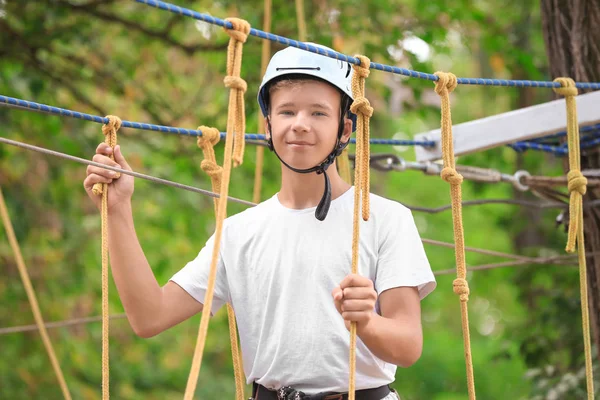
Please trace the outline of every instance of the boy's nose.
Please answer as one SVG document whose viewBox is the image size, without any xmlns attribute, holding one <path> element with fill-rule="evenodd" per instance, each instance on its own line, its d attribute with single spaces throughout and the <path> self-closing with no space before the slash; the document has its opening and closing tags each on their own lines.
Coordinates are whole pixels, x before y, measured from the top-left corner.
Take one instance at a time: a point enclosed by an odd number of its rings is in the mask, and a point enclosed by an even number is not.
<svg viewBox="0 0 600 400">
<path fill-rule="evenodd" d="M 309 130 L 308 120 L 306 115 L 304 114 L 306 113 L 299 112 L 301 113 L 297 113 L 294 119 L 293 123 L 292 128 L 294 132 L 305 132 Z"/>
</svg>

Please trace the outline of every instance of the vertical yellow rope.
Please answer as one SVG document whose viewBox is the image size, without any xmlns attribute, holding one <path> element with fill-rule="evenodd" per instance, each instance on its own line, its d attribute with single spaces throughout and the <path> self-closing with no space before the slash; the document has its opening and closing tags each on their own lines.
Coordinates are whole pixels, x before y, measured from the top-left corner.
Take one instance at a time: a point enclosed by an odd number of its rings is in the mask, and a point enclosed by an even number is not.
<svg viewBox="0 0 600 400">
<path fill-rule="evenodd" d="M 221 188 L 222 168 L 216 162 L 214 147 L 218 142 L 220 138 L 220 133 L 218 129 L 201 126 L 197 128 L 202 132 L 202 136 L 198 137 L 197 144 L 203 150 L 204 158 L 201 164 L 201 168 L 211 177 L 212 192 L 219 193 Z M 236 400 L 244 400 L 244 389 L 243 366 L 238 341 L 236 321 L 233 307 L 228 302 L 227 308 L 232 356 L 236 390 Z M 214 198 L 215 218 L 218 213 L 218 199 Z"/>
<path fill-rule="evenodd" d="M 264 146 L 257 146 L 256 151 L 256 160 L 254 184 L 253 199 L 253 203 L 259 203 L 261 197 L 262 181 L 264 161 Z M 271 48 L 271 40 L 263 40 L 261 58 L 261 77 L 265 73 L 270 56 Z M 271 24 L 272 0 L 264 0 L 264 8 L 263 31 L 270 32 L 271 28 Z M 264 118 L 260 110 L 258 111 L 258 133 L 263 134 L 265 133 Z"/>
<path fill-rule="evenodd" d="M 230 40 L 227 52 L 227 75 L 224 80 L 225 86 L 230 88 L 227 128 L 219 202 L 218 202 L 214 245 L 209 276 L 200 325 L 197 344 L 195 349 L 190 373 L 186 387 L 184 399 L 191 400 L 194 395 L 201 366 L 203 351 L 205 346 L 212 303 L 223 228 L 223 224 L 226 214 L 229 185 L 233 158 L 237 157 L 237 165 L 241 164 L 243 156 L 243 146 L 245 126 L 244 96 L 247 86 L 246 82 L 240 77 L 243 46 L 250 30 L 250 26 L 246 21 L 235 18 L 226 19 L 233 25 L 233 29 L 225 29 L 230 36 Z M 237 147 L 234 150 L 234 134 Z"/>
<path fill-rule="evenodd" d="M 573 80 L 569 78 L 558 78 L 554 81 L 561 83 L 561 88 L 554 88 L 555 92 L 565 97 L 567 116 L 567 136 L 569 156 L 568 189 L 570 193 L 570 202 L 569 206 L 570 218 L 566 251 L 571 252 L 575 251 L 575 245 L 577 244 L 580 278 L 580 292 L 585 359 L 587 391 L 588 399 L 594 399 L 593 377 L 588 299 L 586 256 L 585 258 L 584 225 L 582 202 L 587 189 L 587 180 L 581 172 L 579 129 L 577 115 L 576 98 L 578 91 Z"/>
<path fill-rule="evenodd" d="M 297 23 L 298 26 L 299 40 L 303 42 L 306 41 L 307 30 L 306 28 L 304 8 L 303 0 L 295 0 L 296 9 Z"/>
<path fill-rule="evenodd" d="M 43 319 L 34 289 L 32 284 L 11 222 L 8 211 L 2 192 L 0 187 L 0 213 L 10 245 L 14 254 L 19 273 L 25 289 L 32 311 L 37 326 L 54 371 L 58 380 L 63 396 L 67 400 L 71 400 L 71 396 L 62 371 L 53 347 L 45 325 Z"/>
<path fill-rule="evenodd" d="M 373 113 L 373 109 L 364 95 L 365 80 L 369 75 L 370 60 L 365 56 L 357 55 L 361 62 L 361 66 L 353 65 L 354 71 L 352 79 L 352 89 L 355 100 L 351 106 L 351 111 L 357 115 L 355 184 L 353 224 L 352 255 L 352 274 L 358 274 L 360 226 L 359 218 L 361 206 L 361 193 L 362 195 L 362 205 L 363 219 L 368 221 L 369 213 L 369 143 L 369 120 Z M 348 400 L 355 400 L 356 350 L 356 323 L 352 321 L 350 331 L 349 381 Z M 365 163 L 368 168 L 364 169 Z"/>
<path fill-rule="evenodd" d="M 92 188 L 94 195 L 102 195 L 101 219 L 102 241 L 102 269 L 101 276 L 102 294 L 102 399 L 105 400 L 109 398 L 109 324 L 108 281 L 108 216 L 107 218 L 108 186 L 106 183 L 101 184 L 97 183 Z M 105 143 L 114 149 L 117 143 L 117 132 L 121 125 L 121 118 L 114 116 L 108 115 L 109 122 L 102 126 L 102 132 L 105 137 Z M 114 154 L 109 157 L 114 160 Z"/>
<path fill-rule="evenodd" d="M 453 290 L 460 297 L 461 311 L 461 317 L 463 336 L 469 400 L 476 399 L 472 360 L 467 302 L 469 295 L 469 287 L 466 278 L 466 269 L 464 235 L 462 220 L 461 186 L 463 178 L 456 170 L 453 146 L 451 111 L 450 104 L 450 94 L 457 86 L 456 76 L 450 73 L 436 72 L 435 74 L 439 79 L 435 83 L 435 90 L 441 99 L 441 128 L 442 152 L 444 168 L 441 172 L 441 178 L 450 184 L 454 233 L 457 278 L 453 283 Z"/>
</svg>

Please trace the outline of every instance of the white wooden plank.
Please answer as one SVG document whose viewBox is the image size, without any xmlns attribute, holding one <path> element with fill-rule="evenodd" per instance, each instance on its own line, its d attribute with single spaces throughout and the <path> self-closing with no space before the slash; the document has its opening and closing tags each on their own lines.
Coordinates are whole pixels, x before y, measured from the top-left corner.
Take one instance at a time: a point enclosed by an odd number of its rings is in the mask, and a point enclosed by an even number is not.
<svg viewBox="0 0 600 400">
<path fill-rule="evenodd" d="M 454 150 L 456 155 L 462 155 L 520 141 L 541 137 L 566 130 L 566 108 L 564 98 L 558 100 L 464 123 L 453 126 Z M 584 126 L 600 123 L 600 91 L 580 95 L 576 98 L 579 125 Z M 431 161 L 441 159 L 440 129 L 430 131 L 416 135 L 414 140 L 428 140 L 436 142 L 436 147 L 415 146 L 416 161 Z"/>
</svg>

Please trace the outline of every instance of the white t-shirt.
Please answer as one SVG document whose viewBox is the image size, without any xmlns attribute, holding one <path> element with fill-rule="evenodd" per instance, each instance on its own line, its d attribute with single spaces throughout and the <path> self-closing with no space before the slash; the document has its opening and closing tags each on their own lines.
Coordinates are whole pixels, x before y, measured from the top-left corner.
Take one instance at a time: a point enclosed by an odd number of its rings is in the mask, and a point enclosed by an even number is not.
<svg viewBox="0 0 600 400">
<path fill-rule="evenodd" d="M 314 217 L 315 208 L 297 210 L 284 207 L 275 196 L 226 220 L 223 231 L 212 312 L 216 313 L 224 303 L 230 302 L 235 310 L 239 332 L 245 373 L 248 383 L 255 381 L 270 389 L 291 386 L 306 393 L 347 390 L 350 335 L 334 305 L 331 291 L 351 272 L 354 187 L 332 201 L 327 218 L 321 222 Z M 401 286 L 418 287 L 421 300 L 437 286 L 410 210 L 396 202 L 370 194 L 370 220 L 360 225 L 359 273 L 371 279 L 378 294 L 386 290 Z M 356 368 L 356 390 L 378 387 L 394 381 L 396 366 L 378 359 L 357 337 Z M 171 279 L 200 302 L 204 301 L 214 241 L 214 235 L 195 258 Z"/>
</svg>

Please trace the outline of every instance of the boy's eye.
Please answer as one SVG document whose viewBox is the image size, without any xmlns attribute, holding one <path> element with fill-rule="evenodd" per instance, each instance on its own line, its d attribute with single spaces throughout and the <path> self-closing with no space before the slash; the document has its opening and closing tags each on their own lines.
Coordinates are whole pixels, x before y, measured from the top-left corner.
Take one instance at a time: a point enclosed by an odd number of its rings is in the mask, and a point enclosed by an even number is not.
<svg viewBox="0 0 600 400">
<path fill-rule="evenodd" d="M 314 115 L 317 116 L 326 116 L 328 115 L 322 112 L 314 112 Z"/>
<path fill-rule="evenodd" d="M 293 115 L 293 112 L 289 110 L 282 110 L 278 113 L 281 115 Z"/>
</svg>

